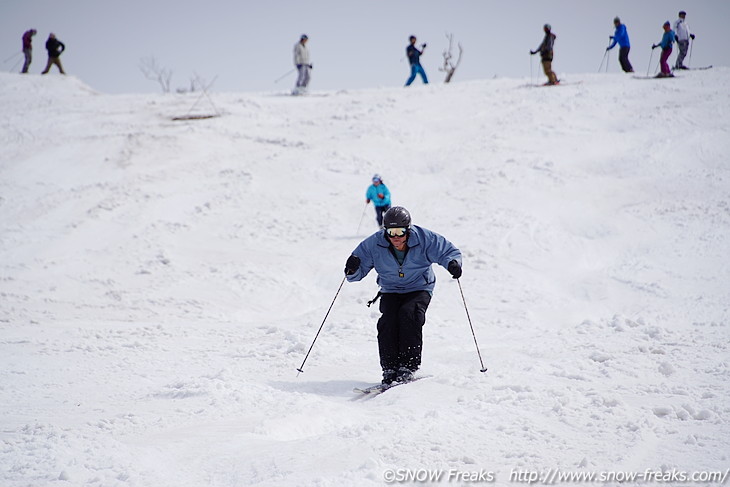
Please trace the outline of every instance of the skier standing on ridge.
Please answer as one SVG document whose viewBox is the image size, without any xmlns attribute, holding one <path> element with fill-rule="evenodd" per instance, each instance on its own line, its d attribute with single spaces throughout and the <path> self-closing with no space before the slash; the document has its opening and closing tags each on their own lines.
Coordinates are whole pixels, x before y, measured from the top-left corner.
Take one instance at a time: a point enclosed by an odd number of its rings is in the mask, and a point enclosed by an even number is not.
<svg viewBox="0 0 730 487">
<path fill-rule="evenodd" d="M 380 175 L 375 174 L 372 179 L 372 183 L 368 188 L 366 192 L 366 204 L 369 204 L 372 200 L 375 210 L 377 223 L 382 230 L 383 226 L 383 214 L 391 207 L 391 199 L 390 192 L 386 185 L 384 184 Z"/>
<path fill-rule="evenodd" d="M 667 77 L 672 77 L 674 76 L 671 71 L 667 61 L 672 52 L 672 48 L 675 38 L 675 33 L 671 29 L 671 25 L 669 21 L 666 21 L 663 25 L 664 33 L 662 39 L 659 44 L 652 45 L 652 49 L 659 47 L 663 48 L 660 60 L 661 68 L 661 72 L 656 77 L 660 78 Z"/>
<path fill-rule="evenodd" d="M 60 61 L 60 56 L 65 50 L 65 45 L 61 41 L 57 40 L 55 33 L 50 33 L 45 45 L 48 55 L 48 59 L 46 67 L 41 74 L 47 74 L 49 71 L 52 65 L 56 65 L 59 69 L 61 74 L 66 74 Z"/>
<path fill-rule="evenodd" d="M 631 73 L 629 72 L 634 72 L 633 68 L 629 61 L 628 56 L 630 49 L 630 42 L 626 27 L 621 21 L 619 17 L 615 17 L 614 21 L 615 29 L 614 35 L 609 37 L 612 41 L 606 50 L 609 51 L 618 43 L 619 47 L 619 61 L 624 72 Z"/>
<path fill-rule="evenodd" d="M 686 13 L 685 11 L 680 11 L 678 15 L 679 18 L 674 22 L 674 30 L 679 51 L 675 64 L 674 69 L 690 69 L 684 65 L 683 62 L 689 47 L 690 39 L 695 40 L 695 35 L 691 33 L 688 26 L 685 21 Z"/>
<path fill-rule="evenodd" d="M 530 54 L 533 55 L 539 52 L 541 56 L 541 60 L 544 72 L 548 79 L 547 85 L 555 85 L 560 83 L 552 69 L 553 51 L 554 42 L 556 38 L 556 35 L 552 33 L 550 24 L 545 24 L 544 27 L 545 36 L 539 47 L 534 51 L 530 50 Z"/>
<path fill-rule="evenodd" d="M 348 282 L 361 281 L 374 267 L 378 275 L 379 293 L 371 303 L 381 298 L 379 309 L 382 314 L 377 324 L 380 362 L 383 372 L 382 384 L 389 385 L 395 382 L 407 382 L 414 379 L 413 374 L 421 365 L 422 338 L 422 328 L 425 323 L 425 316 L 435 285 L 435 276 L 431 264 L 438 264 L 447 269 L 454 279 L 458 279 L 462 273 L 460 251 L 450 242 L 440 235 L 427 229 L 411 224 L 411 216 L 405 208 L 397 206 L 389 209 L 384 216 L 384 231 L 379 231 L 362 241 L 347 260 L 344 271 Z"/>
<path fill-rule="evenodd" d="M 420 63 L 420 57 L 425 50 L 427 44 L 423 43 L 420 50 L 415 46 L 417 39 L 413 34 L 409 38 L 410 44 L 406 47 L 406 52 L 411 68 L 411 74 L 406 83 L 405 86 L 410 86 L 415 79 L 418 73 L 421 77 L 424 84 L 428 84 L 428 80 L 425 71 Z"/>
<path fill-rule="evenodd" d="M 32 37 L 38 32 L 34 29 L 30 29 L 23 34 L 22 39 L 22 48 L 25 58 L 24 64 L 22 68 L 21 73 L 28 73 L 28 70 L 32 61 Z"/>
<path fill-rule="evenodd" d="M 312 68 L 309 51 L 306 45 L 308 41 L 308 37 L 306 34 L 302 34 L 299 42 L 296 43 L 294 47 L 294 63 L 298 71 L 298 76 L 295 88 L 292 92 L 293 95 L 305 94 L 310 80 L 310 71 Z"/>
</svg>

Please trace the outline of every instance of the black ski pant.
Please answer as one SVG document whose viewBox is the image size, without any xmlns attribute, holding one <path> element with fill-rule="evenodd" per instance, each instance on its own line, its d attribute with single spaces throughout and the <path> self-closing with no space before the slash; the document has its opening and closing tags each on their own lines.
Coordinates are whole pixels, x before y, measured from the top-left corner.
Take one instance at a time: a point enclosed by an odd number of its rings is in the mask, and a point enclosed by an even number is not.
<svg viewBox="0 0 730 487">
<path fill-rule="evenodd" d="M 624 72 L 634 72 L 633 68 L 628 58 L 630 47 L 620 47 L 619 52 L 619 61 Z"/>
<path fill-rule="evenodd" d="M 382 229 L 383 223 L 383 215 L 389 208 L 390 210 L 390 205 L 386 205 L 384 206 L 375 206 L 376 220 L 380 228 L 381 227 Z"/>
<path fill-rule="evenodd" d="M 396 370 L 401 367 L 405 367 L 415 372 L 421 364 L 422 340 L 422 328 L 425 323 L 425 315 L 431 299 L 431 294 L 427 291 L 416 291 L 402 294 L 394 293 L 382 293 L 379 310 L 382 314 L 377 324 L 380 361 L 383 370 L 391 369 Z"/>
</svg>

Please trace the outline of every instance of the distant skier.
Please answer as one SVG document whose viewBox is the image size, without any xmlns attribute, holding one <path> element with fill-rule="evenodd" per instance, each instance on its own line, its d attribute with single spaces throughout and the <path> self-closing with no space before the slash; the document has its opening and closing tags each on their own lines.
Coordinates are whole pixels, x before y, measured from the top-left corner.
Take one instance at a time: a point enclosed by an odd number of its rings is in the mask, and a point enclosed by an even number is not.
<svg viewBox="0 0 730 487">
<path fill-rule="evenodd" d="M 689 47 L 690 39 L 695 40 L 695 35 L 691 33 L 688 26 L 685 21 L 686 15 L 686 11 L 680 11 L 678 15 L 679 18 L 674 22 L 674 30 L 679 51 L 675 64 L 674 69 L 690 69 L 683 64 Z"/>
<path fill-rule="evenodd" d="M 52 65 L 56 65 L 59 69 L 61 74 L 66 74 L 60 61 L 60 56 L 65 50 L 65 45 L 61 41 L 57 40 L 55 33 L 50 33 L 45 45 L 48 55 L 48 60 L 45 70 L 40 74 L 47 74 L 49 71 Z"/>
<path fill-rule="evenodd" d="M 630 49 L 630 42 L 626 27 L 621 21 L 619 17 L 615 17 L 614 20 L 615 30 L 614 35 L 609 37 L 612 41 L 606 50 L 611 50 L 617 43 L 619 46 L 619 61 L 624 72 L 631 73 L 629 72 L 634 72 L 633 68 L 629 61 L 628 57 Z"/>
<path fill-rule="evenodd" d="M 22 39 L 22 48 L 24 55 L 25 59 L 24 64 L 22 68 L 21 73 L 28 73 L 28 70 L 32 61 L 32 37 L 38 32 L 34 29 L 30 29 L 23 34 Z"/>
<path fill-rule="evenodd" d="M 380 362 L 383 372 L 382 383 L 387 385 L 395 382 L 407 382 L 413 379 L 414 372 L 420 367 L 422 347 L 422 328 L 425 323 L 425 317 L 435 285 L 435 276 L 431 264 L 438 264 L 447 269 L 454 279 L 458 279 L 462 273 L 460 252 L 453 244 L 437 233 L 411 224 L 411 216 L 405 208 L 397 206 L 389 209 L 384 216 L 384 231 L 379 231 L 362 241 L 347 260 L 345 266 L 345 275 L 349 282 L 361 281 L 374 267 L 378 275 L 379 292 L 373 302 L 381 298 L 379 309 L 382 314 L 377 323 Z"/>
<path fill-rule="evenodd" d="M 298 71 L 298 76 L 295 88 L 292 93 L 293 95 L 305 94 L 307 91 L 310 78 L 310 72 L 312 68 L 309 51 L 306 45 L 308 41 L 308 36 L 304 34 L 300 37 L 300 41 L 295 44 L 294 49 L 294 63 Z"/>
<path fill-rule="evenodd" d="M 552 33 L 550 24 L 545 24 L 544 27 L 545 36 L 539 47 L 534 51 L 530 50 L 530 54 L 533 55 L 539 52 L 541 56 L 541 60 L 544 72 L 548 79 L 547 85 L 554 85 L 560 83 L 552 69 L 553 52 L 554 42 L 556 38 L 556 35 Z"/>
<path fill-rule="evenodd" d="M 658 78 L 667 77 L 672 77 L 674 76 L 671 71 L 667 61 L 672 52 L 672 48 L 675 38 L 675 33 L 671 29 L 671 25 L 669 21 L 666 21 L 663 25 L 664 33 L 662 39 L 659 44 L 652 45 L 652 49 L 659 47 L 663 48 L 660 60 L 661 71 L 657 76 Z"/>
<path fill-rule="evenodd" d="M 409 38 L 410 43 L 405 50 L 410 64 L 411 74 L 406 83 L 405 86 L 410 86 L 415 79 L 416 75 L 420 75 L 424 84 L 428 84 L 428 80 L 425 71 L 420 63 L 420 57 L 423 53 L 427 45 L 426 43 L 421 44 L 421 51 L 416 46 L 417 39 L 413 34 Z"/>
<path fill-rule="evenodd" d="M 391 207 L 391 197 L 390 192 L 386 185 L 384 184 L 380 175 L 375 174 L 372 179 L 372 183 L 368 188 L 366 192 L 366 204 L 369 204 L 372 200 L 375 210 L 377 223 L 382 230 L 383 226 L 383 214 Z"/>
</svg>

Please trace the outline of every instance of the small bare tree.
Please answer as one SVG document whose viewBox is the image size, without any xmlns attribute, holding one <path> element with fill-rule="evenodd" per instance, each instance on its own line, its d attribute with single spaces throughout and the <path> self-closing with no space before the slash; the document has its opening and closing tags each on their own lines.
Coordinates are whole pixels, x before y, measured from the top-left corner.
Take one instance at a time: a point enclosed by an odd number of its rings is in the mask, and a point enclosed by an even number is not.
<svg viewBox="0 0 730 487">
<path fill-rule="evenodd" d="M 158 82 L 164 94 L 165 93 L 169 93 L 172 75 L 172 71 L 168 69 L 161 67 L 153 56 L 149 56 L 141 59 L 139 64 L 139 68 L 147 79 Z"/>
<path fill-rule="evenodd" d="M 449 40 L 449 48 L 443 52 L 444 62 L 443 67 L 438 69 L 446 73 L 445 83 L 449 83 L 459 65 L 462 58 L 463 50 L 462 45 L 458 42 L 458 57 L 454 63 L 453 58 L 453 52 L 454 34 L 446 34 L 446 36 Z"/>
</svg>

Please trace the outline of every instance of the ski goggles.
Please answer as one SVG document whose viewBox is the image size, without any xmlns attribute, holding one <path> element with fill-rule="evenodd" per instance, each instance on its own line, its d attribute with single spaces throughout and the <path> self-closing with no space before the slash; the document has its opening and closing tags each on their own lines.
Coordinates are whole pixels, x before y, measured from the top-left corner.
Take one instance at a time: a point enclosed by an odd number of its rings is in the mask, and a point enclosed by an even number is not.
<svg viewBox="0 0 730 487">
<path fill-rule="evenodd" d="M 403 227 L 396 227 L 394 228 L 388 228 L 386 229 L 386 233 L 389 237 L 394 238 L 398 238 L 406 236 L 407 232 L 408 229 Z"/>
</svg>

